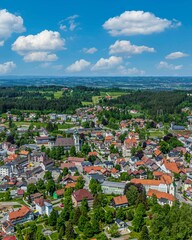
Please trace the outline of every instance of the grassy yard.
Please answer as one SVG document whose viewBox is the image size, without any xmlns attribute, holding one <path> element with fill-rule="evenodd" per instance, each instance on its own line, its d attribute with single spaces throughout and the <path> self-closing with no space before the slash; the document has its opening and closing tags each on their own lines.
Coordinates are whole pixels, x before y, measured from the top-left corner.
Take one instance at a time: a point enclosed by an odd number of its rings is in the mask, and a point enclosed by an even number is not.
<svg viewBox="0 0 192 240">
<path fill-rule="evenodd" d="M 46 125 L 46 123 L 38 122 L 27 122 L 21 121 L 23 122 L 17 121 L 19 122 L 12 122 L 18 127 L 28 126 L 32 124 L 35 126 L 37 125 L 41 127 L 45 127 Z M 8 127 L 9 123 L 10 122 L 6 122 L 6 123 L 3 124 Z"/>
<path fill-rule="evenodd" d="M 54 98 L 58 99 L 62 97 L 63 91 L 56 91 L 58 92 L 54 92 Z"/>
<path fill-rule="evenodd" d="M 92 98 L 93 104 L 98 104 L 99 102 L 99 98 L 100 100 L 101 96 L 93 96 Z"/>
<path fill-rule="evenodd" d="M 58 125 L 58 129 L 61 130 L 71 128 L 73 128 L 75 125 L 71 123 L 66 123 Z"/>
<path fill-rule="evenodd" d="M 165 135 L 163 130 L 149 130 L 149 132 L 148 132 L 150 137 L 152 138 L 156 138 L 163 137 Z"/>
<path fill-rule="evenodd" d="M 82 102 L 82 105 L 85 106 L 89 106 L 93 104 L 93 102 Z"/>
</svg>

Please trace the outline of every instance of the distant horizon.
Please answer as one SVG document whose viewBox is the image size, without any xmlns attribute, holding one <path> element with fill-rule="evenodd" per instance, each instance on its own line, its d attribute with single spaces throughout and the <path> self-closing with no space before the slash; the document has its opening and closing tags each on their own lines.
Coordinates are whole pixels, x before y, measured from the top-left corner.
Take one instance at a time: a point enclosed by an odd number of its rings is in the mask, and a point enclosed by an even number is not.
<svg viewBox="0 0 192 240">
<path fill-rule="evenodd" d="M 63 86 L 70 87 L 81 86 L 99 88 L 109 88 L 132 89 L 143 89 L 166 90 L 192 90 L 192 77 L 156 77 L 158 76 L 152 77 L 125 77 L 119 76 L 121 77 L 115 76 L 111 77 L 109 76 L 105 77 L 101 76 L 93 77 L 80 77 L 74 76 L 76 77 L 50 76 L 14 76 L 8 77 L 0 78 L 0 87 L 33 86 L 46 86 L 44 85 L 51 86 L 51 85 L 58 86 Z"/>
<path fill-rule="evenodd" d="M 171 75 L 148 75 L 142 76 L 138 75 L 133 76 L 109 75 L 103 75 L 93 76 L 89 75 L 85 76 L 81 75 L 78 76 L 74 75 L 75 76 L 66 75 L 62 76 L 64 75 L 0 75 L 0 79 L 7 78 L 13 78 L 18 77 L 16 78 L 23 77 L 36 77 L 53 78 L 51 77 L 60 78 L 150 78 L 148 77 L 155 78 L 155 77 L 162 78 L 167 78 L 165 77 L 172 78 L 192 78 L 192 75 L 175 76 Z"/>
</svg>

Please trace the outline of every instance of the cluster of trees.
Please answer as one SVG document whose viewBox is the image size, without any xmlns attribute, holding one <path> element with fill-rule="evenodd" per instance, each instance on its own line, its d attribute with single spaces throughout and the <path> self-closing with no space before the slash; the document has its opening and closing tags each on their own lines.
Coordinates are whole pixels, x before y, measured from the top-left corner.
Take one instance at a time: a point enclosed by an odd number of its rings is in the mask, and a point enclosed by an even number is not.
<svg viewBox="0 0 192 240">
<path fill-rule="evenodd" d="M 82 87 L 77 87 L 73 88 L 73 91 L 67 92 L 63 92 L 60 98 L 56 99 L 54 97 L 54 93 L 62 88 L 53 86 L 47 87 L 46 86 L 41 88 L 37 87 L 33 87 L 23 88 L 25 87 L 0 88 L 0 113 L 4 113 L 10 110 L 36 110 L 42 112 L 52 111 L 61 112 L 73 113 L 78 107 L 82 107 L 82 101 L 92 101 L 92 96 L 101 95 L 98 89 Z"/>
<path fill-rule="evenodd" d="M 78 207 L 74 208 L 72 202 L 71 196 L 72 192 L 72 189 L 68 188 L 65 192 L 64 204 L 64 208 L 58 216 L 58 211 L 52 211 L 48 220 L 48 224 L 53 227 L 58 231 L 58 239 L 62 239 L 64 235 L 66 239 L 69 240 L 73 239 L 77 237 L 74 230 L 74 227 L 77 226 L 78 228 L 83 234 L 85 238 L 90 238 L 95 234 L 101 233 L 103 226 L 100 221 L 102 220 L 105 215 L 105 213 L 102 207 L 97 208 L 100 211 L 96 211 L 96 209 L 100 203 L 99 201 L 103 198 L 101 197 L 95 197 L 93 208 L 94 214 L 90 216 L 89 213 L 89 208 L 88 203 L 86 199 L 83 199 L 82 204 L 81 202 L 81 207 Z M 98 239 L 102 240 L 106 240 L 107 239 L 105 235 L 103 234 L 102 233 Z"/>
<path fill-rule="evenodd" d="M 17 238 L 20 240 L 32 240 L 30 239 L 37 240 L 46 240 L 46 237 L 45 237 L 40 229 L 37 229 L 37 226 L 35 222 L 30 222 L 32 223 L 29 223 L 27 228 L 25 229 L 25 233 L 23 236 L 22 229 L 21 225 L 16 225 L 17 234 Z"/>
<path fill-rule="evenodd" d="M 47 171 L 46 171 L 44 176 L 44 180 L 40 178 L 36 184 L 31 183 L 27 185 L 27 194 L 29 195 L 35 193 L 40 192 L 44 193 L 44 197 L 46 197 L 46 193 L 52 196 L 57 187 L 53 179 L 51 172 Z M 28 201 L 30 204 L 31 202 L 30 197 L 29 196 Z"/>
<path fill-rule="evenodd" d="M 176 138 L 178 137 L 175 137 L 171 134 L 170 133 L 166 135 L 163 139 L 164 140 L 160 142 L 160 150 L 165 154 L 169 152 L 176 147 L 183 147 L 183 144 Z"/>
<path fill-rule="evenodd" d="M 132 116 L 129 114 L 127 110 L 121 110 L 117 108 L 115 108 L 108 110 L 104 110 L 99 113 L 98 115 L 98 119 L 103 125 L 108 127 L 112 129 L 118 129 L 119 125 L 119 122 L 123 120 L 131 119 Z"/>
<path fill-rule="evenodd" d="M 181 104 L 187 99 L 187 95 L 186 92 L 178 91 L 143 91 L 140 90 L 131 92 L 127 95 L 123 95 L 115 99 L 106 102 L 105 105 L 112 106 L 116 106 L 123 109 L 132 108 L 136 109 L 139 108 L 147 111 L 151 116 L 156 117 L 160 115 L 164 115 L 166 114 L 167 118 L 170 116 L 167 114 L 180 113 L 181 111 Z M 166 121 L 169 121 L 169 119 L 163 119 Z"/>
<path fill-rule="evenodd" d="M 151 220 L 151 224 L 149 233 L 150 237 L 151 240 L 161 239 L 163 240 L 178 239 L 183 240 L 187 239 L 191 239 L 192 233 L 191 222 L 192 224 L 192 209 L 190 205 L 184 204 L 180 205 L 180 204 L 176 202 L 172 207 L 169 207 L 169 205 L 164 205 L 163 207 L 157 204 L 154 204 L 151 209 L 151 214 L 150 216 Z"/>
</svg>

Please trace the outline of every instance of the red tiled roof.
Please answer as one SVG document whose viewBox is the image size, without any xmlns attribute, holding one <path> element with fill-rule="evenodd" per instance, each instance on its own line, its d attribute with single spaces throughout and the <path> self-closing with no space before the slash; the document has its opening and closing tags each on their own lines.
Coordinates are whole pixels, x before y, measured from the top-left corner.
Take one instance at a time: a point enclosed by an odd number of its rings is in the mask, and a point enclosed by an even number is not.
<svg viewBox="0 0 192 240">
<path fill-rule="evenodd" d="M 22 218 L 23 217 L 31 211 L 30 208 L 26 207 L 27 206 L 22 206 L 18 211 L 14 211 L 10 213 L 9 214 L 9 220 L 14 220 L 18 218 Z"/>
<path fill-rule="evenodd" d="M 159 199 L 166 199 L 170 201 L 175 201 L 176 200 L 174 196 L 171 194 L 169 194 L 164 192 L 156 191 L 158 190 L 149 189 L 148 193 L 146 194 L 150 197 L 152 197 L 154 195 Z"/>
<path fill-rule="evenodd" d="M 72 157 L 68 157 L 68 161 L 71 162 L 80 162 L 80 163 L 84 161 L 85 159 L 84 158 Z"/>
<path fill-rule="evenodd" d="M 169 185 L 173 182 L 173 180 L 171 176 L 167 174 L 163 174 L 160 178 L 161 181 L 166 184 Z"/>
<path fill-rule="evenodd" d="M 168 162 L 167 159 L 164 159 L 164 165 L 166 169 L 174 173 L 180 173 L 180 172 L 175 162 Z"/>
<path fill-rule="evenodd" d="M 64 191 L 66 191 L 64 189 L 60 189 L 54 192 L 58 195 L 56 196 L 60 196 L 64 195 Z"/>
<path fill-rule="evenodd" d="M 159 156 L 161 153 L 162 152 L 158 149 L 157 148 L 154 152 L 155 156 Z"/>
<path fill-rule="evenodd" d="M 153 185 L 157 186 L 161 184 L 163 182 L 159 180 L 155 180 L 143 179 L 139 179 L 133 178 L 135 179 L 131 179 L 131 183 L 137 184 L 148 185 Z"/>
<path fill-rule="evenodd" d="M 165 173 L 158 171 L 154 171 L 153 174 L 155 177 L 159 177 L 163 175 Z"/>
<path fill-rule="evenodd" d="M 68 168 L 75 167 L 75 164 L 73 163 L 61 163 L 61 167 L 60 165 L 61 169 Z"/>
<path fill-rule="evenodd" d="M 90 152 L 89 151 L 88 156 L 97 156 L 99 154 L 95 151 L 94 152 Z"/>
<path fill-rule="evenodd" d="M 67 174 L 64 180 L 65 181 L 68 179 L 70 179 L 74 181 L 75 183 L 77 180 L 80 176 L 73 176 L 69 174 Z"/>
<path fill-rule="evenodd" d="M 118 196 L 113 198 L 113 200 L 116 206 L 117 205 L 128 204 L 128 201 L 126 195 L 122 195 L 124 196 Z"/>
<path fill-rule="evenodd" d="M 24 190 L 20 189 L 17 191 L 18 196 L 19 195 L 24 195 Z"/>
<path fill-rule="evenodd" d="M 84 189 L 80 189 L 78 190 L 72 194 L 73 196 L 76 200 L 78 202 L 83 200 L 83 198 L 86 198 L 88 200 L 92 200 L 95 198 L 93 196 L 88 190 Z"/>
<path fill-rule="evenodd" d="M 41 206 L 41 207 L 45 205 L 44 203 L 46 203 L 44 202 L 50 203 L 49 200 L 48 200 L 41 198 L 37 198 L 39 199 L 35 199 L 34 201 L 37 205 Z"/>
<path fill-rule="evenodd" d="M 111 169 L 111 173 L 115 174 L 115 173 L 119 172 L 117 169 L 113 168 Z"/>
<path fill-rule="evenodd" d="M 86 166 L 88 167 L 84 167 L 83 170 L 87 173 L 91 172 L 92 171 L 101 171 L 102 167 L 100 166 Z"/>
<path fill-rule="evenodd" d="M 105 141 L 112 141 L 113 137 L 111 136 L 106 136 L 105 139 Z"/>
<path fill-rule="evenodd" d="M 2 239 L 4 240 L 16 240 L 16 236 L 12 235 L 14 236 L 7 236 Z"/>
<path fill-rule="evenodd" d="M 21 155 L 28 155 L 29 153 L 29 151 L 27 151 L 23 150 L 18 153 Z"/>
<path fill-rule="evenodd" d="M 76 182 L 72 182 L 67 184 L 66 183 L 65 188 L 75 188 L 76 184 Z"/>
</svg>

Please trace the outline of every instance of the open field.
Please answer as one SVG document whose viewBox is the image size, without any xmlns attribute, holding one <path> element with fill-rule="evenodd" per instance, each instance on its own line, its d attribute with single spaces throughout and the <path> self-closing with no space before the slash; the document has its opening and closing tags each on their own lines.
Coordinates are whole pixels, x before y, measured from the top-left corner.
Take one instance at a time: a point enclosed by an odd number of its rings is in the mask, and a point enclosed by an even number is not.
<svg viewBox="0 0 192 240">
<path fill-rule="evenodd" d="M 54 92 L 54 98 L 58 99 L 62 97 L 63 91 L 56 91 L 58 92 Z"/>
<path fill-rule="evenodd" d="M 93 104 L 93 102 L 82 102 L 83 107 L 84 106 L 88 106 Z"/>
<path fill-rule="evenodd" d="M 114 99 L 126 94 L 129 94 L 125 92 L 100 92 L 100 96 L 94 96 L 92 97 L 92 101 L 94 105 L 99 103 L 99 100 L 108 96 L 112 97 L 112 99 Z"/>
<path fill-rule="evenodd" d="M 164 136 L 165 134 L 163 130 L 155 130 L 153 129 L 148 131 L 149 135 L 149 137 L 154 138 L 160 138 Z"/>
<path fill-rule="evenodd" d="M 93 104 L 98 104 L 99 103 L 99 99 L 101 99 L 101 96 L 93 96 L 92 98 Z"/>
<path fill-rule="evenodd" d="M 100 92 L 100 93 L 102 97 L 111 96 L 112 98 L 116 98 L 120 96 L 128 94 L 127 92 Z"/>
</svg>

